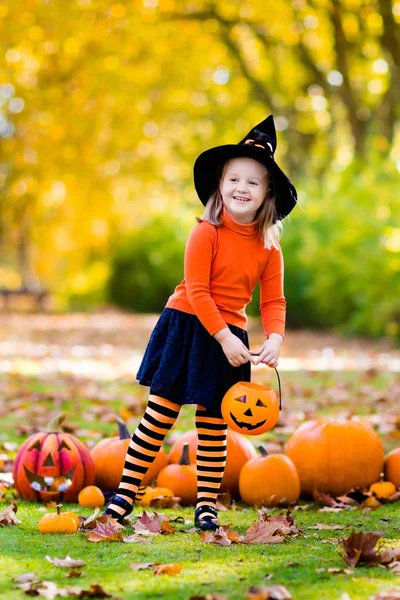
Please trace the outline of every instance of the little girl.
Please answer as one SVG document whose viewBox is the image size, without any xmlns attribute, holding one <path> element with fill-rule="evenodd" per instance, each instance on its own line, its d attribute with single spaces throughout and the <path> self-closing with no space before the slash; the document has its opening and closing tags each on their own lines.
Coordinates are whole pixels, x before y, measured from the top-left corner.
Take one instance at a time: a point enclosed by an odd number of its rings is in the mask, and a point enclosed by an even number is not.
<svg viewBox="0 0 400 600">
<path fill-rule="evenodd" d="M 280 247 L 278 243 L 281 221 L 294 207 L 297 201 L 296 189 L 275 162 L 276 134 L 272 114 L 237 144 L 219 146 L 203 152 L 194 164 L 194 184 L 199 197 L 205 208 L 203 217 L 190 233 L 185 252 L 184 279 L 170 297 L 153 331 L 137 376 L 139 383 L 150 387 L 150 399 L 141 421 L 132 437 L 127 453 L 120 487 L 104 512 L 120 521 L 130 513 L 140 483 L 174 423 L 183 404 L 197 405 L 195 420 L 198 436 L 198 445 L 196 458 L 198 487 L 195 526 L 201 530 L 218 529 L 216 501 L 225 467 L 227 427 L 220 412 L 221 401 L 226 391 L 238 381 L 250 381 L 250 364 L 264 363 L 276 368 L 284 333 L 286 304 L 283 291 L 283 261 Z M 257 357 L 250 353 L 246 328 L 247 320 L 245 309 L 259 280 L 260 282 L 260 309 L 266 340 L 256 352 Z"/>
</svg>

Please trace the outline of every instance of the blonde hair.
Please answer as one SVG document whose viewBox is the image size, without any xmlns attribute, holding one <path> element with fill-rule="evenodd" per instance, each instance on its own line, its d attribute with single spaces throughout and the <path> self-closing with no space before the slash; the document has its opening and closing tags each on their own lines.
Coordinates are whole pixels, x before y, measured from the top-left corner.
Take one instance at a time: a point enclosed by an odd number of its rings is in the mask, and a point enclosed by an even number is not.
<svg viewBox="0 0 400 600">
<path fill-rule="evenodd" d="M 272 189 L 269 186 L 265 199 L 256 214 L 257 228 L 258 236 L 263 240 L 265 249 L 278 248 L 283 228 L 282 222 L 278 220 L 276 207 L 275 196 Z M 217 187 L 215 191 L 208 200 L 201 218 L 197 218 L 197 222 L 207 221 L 218 227 L 223 226 L 222 215 L 224 205 L 220 189 L 220 183 L 224 176 L 228 162 L 227 160 L 219 169 Z"/>
</svg>

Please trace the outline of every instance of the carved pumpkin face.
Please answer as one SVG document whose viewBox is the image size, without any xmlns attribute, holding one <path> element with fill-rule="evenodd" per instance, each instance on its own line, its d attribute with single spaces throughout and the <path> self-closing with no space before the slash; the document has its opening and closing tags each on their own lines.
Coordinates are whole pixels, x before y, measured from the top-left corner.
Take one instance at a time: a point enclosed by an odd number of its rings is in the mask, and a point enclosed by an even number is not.
<svg viewBox="0 0 400 600">
<path fill-rule="evenodd" d="M 273 390 L 257 384 L 248 382 L 239 382 L 228 390 L 223 399 L 221 406 L 221 412 L 226 423 L 235 431 L 249 435 L 258 435 L 271 429 L 277 423 L 279 416 L 279 401 L 277 396 Z"/>
<path fill-rule="evenodd" d="M 21 497 L 27 500 L 48 502 L 55 501 L 71 502 L 76 501 L 78 494 L 83 487 L 94 483 L 94 466 L 88 450 L 85 445 L 72 435 L 64 432 L 57 433 L 39 432 L 30 437 L 21 447 L 18 452 L 15 460 L 13 473 L 15 486 Z"/>
</svg>

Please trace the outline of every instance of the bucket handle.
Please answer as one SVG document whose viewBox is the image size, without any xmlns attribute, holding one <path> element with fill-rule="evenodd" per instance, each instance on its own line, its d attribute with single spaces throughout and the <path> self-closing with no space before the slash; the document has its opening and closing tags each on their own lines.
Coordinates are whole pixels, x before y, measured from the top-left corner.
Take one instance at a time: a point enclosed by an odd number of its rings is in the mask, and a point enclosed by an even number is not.
<svg viewBox="0 0 400 600">
<path fill-rule="evenodd" d="M 280 376 L 276 367 L 273 367 L 276 373 L 277 378 L 278 382 L 279 396 L 279 410 L 282 410 L 282 402 L 281 385 Z M 258 356 L 261 354 L 259 353 L 250 352 L 250 355 L 253 356 Z"/>
</svg>

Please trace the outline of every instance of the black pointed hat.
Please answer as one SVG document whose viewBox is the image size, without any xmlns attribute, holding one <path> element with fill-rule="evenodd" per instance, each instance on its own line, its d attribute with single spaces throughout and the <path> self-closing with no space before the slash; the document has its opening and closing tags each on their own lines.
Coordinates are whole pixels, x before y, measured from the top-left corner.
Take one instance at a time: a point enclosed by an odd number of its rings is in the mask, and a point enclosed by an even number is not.
<svg viewBox="0 0 400 600">
<path fill-rule="evenodd" d="M 271 114 L 263 121 L 257 125 L 237 144 L 231 144 L 214 147 L 201 153 L 194 163 L 194 182 L 196 190 L 201 202 L 205 205 L 216 189 L 221 168 L 226 161 L 239 157 L 248 157 L 258 161 L 266 167 L 270 176 L 275 197 L 278 220 L 282 220 L 288 215 L 297 203 L 297 191 L 289 179 L 278 166 L 274 159 L 274 155 L 277 144 L 276 132 L 273 118 Z"/>
</svg>

